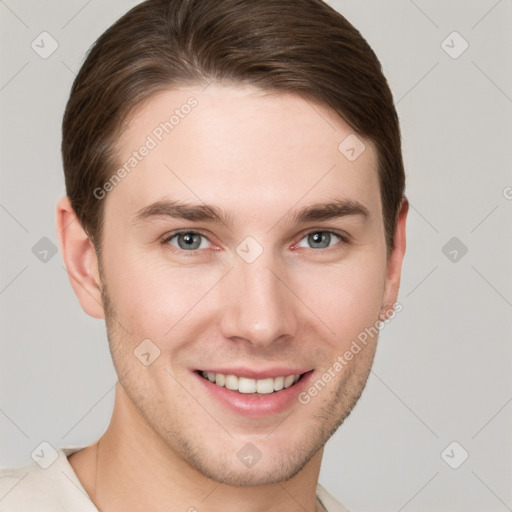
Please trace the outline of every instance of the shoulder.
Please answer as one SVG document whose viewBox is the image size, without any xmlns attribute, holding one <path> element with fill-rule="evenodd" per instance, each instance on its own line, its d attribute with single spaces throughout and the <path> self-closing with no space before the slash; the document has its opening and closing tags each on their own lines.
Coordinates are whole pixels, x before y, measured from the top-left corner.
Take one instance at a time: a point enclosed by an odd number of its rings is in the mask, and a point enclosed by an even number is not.
<svg viewBox="0 0 512 512">
<path fill-rule="evenodd" d="M 24 466 L 15 468 L 0 468 L 0 498 L 3 510 L 11 512 L 28 512 L 32 511 L 43 512 L 72 510 L 76 512 L 97 512 L 67 460 L 67 455 L 77 450 L 72 448 L 55 450 L 51 454 L 44 454 L 40 461 L 34 461 Z"/>
<path fill-rule="evenodd" d="M 347 508 L 333 497 L 322 485 L 318 483 L 317 488 L 317 496 L 325 508 L 327 512 L 351 512 Z"/>
</svg>

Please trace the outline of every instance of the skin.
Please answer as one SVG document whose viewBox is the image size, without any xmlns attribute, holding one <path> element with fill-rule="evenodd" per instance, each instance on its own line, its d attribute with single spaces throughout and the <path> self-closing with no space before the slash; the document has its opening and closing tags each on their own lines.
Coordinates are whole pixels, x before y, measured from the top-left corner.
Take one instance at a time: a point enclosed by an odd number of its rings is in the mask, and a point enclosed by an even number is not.
<svg viewBox="0 0 512 512">
<path fill-rule="evenodd" d="M 272 94 L 249 86 L 213 84 L 205 88 L 194 86 L 160 92 L 133 113 L 119 145 L 119 162 L 125 162 L 161 121 L 193 95 L 199 103 L 102 201 L 105 212 L 101 263 L 65 197 L 56 206 L 61 248 L 73 288 L 86 314 L 106 320 L 110 347 L 118 378 L 112 421 L 99 441 L 68 458 L 95 505 L 105 511 L 130 510 L 270 511 L 318 510 L 315 495 L 324 445 L 356 403 L 367 381 L 378 339 L 374 338 L 306 405 L 297 402 L 282 413 L 253 418 L 228 410 L 223 404 L 210 398 L 192 370 L 240 365 L 260 369 L 276 366 L 312 369 L 319 378 L 366 328 L 373 325 L 396 302 L 405 247 L 406 200 L 401 207 L 395 234 L 395 249 L 387 255 L 377 170 L 377 156 L 371 141 L 364 141 L 367 149 L 352 163 L 337 148 L 353 130 L 333 112 L 293 94 Z M 233 224 L 178 219 L 163 215 L 136 221 L 137 212 L 163 199 L 215 205 L 228 215 Z M 312 204 L 336 200 L 358 202 L 369 213 L 297 224 L 292 214 Z M 179 228 L 205 235 L 198 250 L 181 249 L 177 237 L 163 241 Z M 160 356 L 147 367 L 132 354 L 141 341 L 149 338 L 160 349 Z M 235 250 L 248 235 L 257 240 L 264 252 L 249 265 Z M 263 457 L 251 468 L 245 467 L 235 455 L 248 441 L 257 446 Z M 314 246 L 308 233 L 334 233 L 323 247 Z"/>
</svg>

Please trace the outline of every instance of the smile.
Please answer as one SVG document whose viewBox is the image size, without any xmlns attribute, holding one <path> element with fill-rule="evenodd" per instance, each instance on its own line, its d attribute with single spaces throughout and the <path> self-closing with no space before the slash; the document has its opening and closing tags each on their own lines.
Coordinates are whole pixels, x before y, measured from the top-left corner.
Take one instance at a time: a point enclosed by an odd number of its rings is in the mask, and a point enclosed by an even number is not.
<svg viewBox="0 0 512 512">
<path fill-rule="evenodd" d="M 220 387 L 224 387 L 230 390 L 245 394 L 271 394 L 293 386 L 301 378 L 301 374 L 283 376 L 279 376 L 272 378 L 256 379 L 229 374 L 227 375 L 219 373 L 202 371 L 199 375 Z"/>
</svg>

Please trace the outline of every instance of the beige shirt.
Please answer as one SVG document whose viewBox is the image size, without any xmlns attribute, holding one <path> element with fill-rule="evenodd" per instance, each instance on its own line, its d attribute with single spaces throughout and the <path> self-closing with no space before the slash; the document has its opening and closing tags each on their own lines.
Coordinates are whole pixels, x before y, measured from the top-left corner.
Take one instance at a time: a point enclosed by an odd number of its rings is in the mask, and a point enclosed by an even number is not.
<svg viewBox="0 0 512 512">
<path fill-rule="evenodd" d="M 84 447 L 71 447 L 55 450 L 50 458 L 46 457 L 40 463 L 34 462 L 26 466 L 18 468 L 0 469 L 0 511 L 5 512 L 62 512 L 99 512 L 84 489 L 72 467 L 66 457 Z M 319 483 L 317 489 L 317 496 L 327 512 L 349 512 L 344 506 L 333 498 Z"/>
</svg>

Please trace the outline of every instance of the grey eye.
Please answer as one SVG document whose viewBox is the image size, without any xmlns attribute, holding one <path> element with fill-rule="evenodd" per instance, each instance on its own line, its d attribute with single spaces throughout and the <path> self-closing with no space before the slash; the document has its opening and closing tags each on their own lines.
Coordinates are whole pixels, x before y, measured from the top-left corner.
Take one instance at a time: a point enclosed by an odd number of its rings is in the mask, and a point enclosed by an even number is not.
<svg viewBox="0 0 512 512">
<path fill-rule="evenodd" d="M 202 239 L 207 240 L 204 236 L 198 233 L 190 232 L 181 232 L 183 233 L 178 233 L 169 238 L 168 243 L 185 251 L 195 250 L 206 247 L 202 246 Z M 177 241 L 177 245 L 172 242 Z"/>
<path fill-rule="evenodd" d="M 334 233 L 327 231 L 318 231 L 310 233 L 303 238 L 298 246 L 304 247 L 304 245 L 301 245 L 302 241 L 306 239 L 309 248 L 320 249 L 327 248 L 341 240 L 340 236 Z"/>
</svg>

